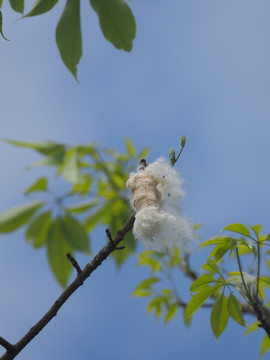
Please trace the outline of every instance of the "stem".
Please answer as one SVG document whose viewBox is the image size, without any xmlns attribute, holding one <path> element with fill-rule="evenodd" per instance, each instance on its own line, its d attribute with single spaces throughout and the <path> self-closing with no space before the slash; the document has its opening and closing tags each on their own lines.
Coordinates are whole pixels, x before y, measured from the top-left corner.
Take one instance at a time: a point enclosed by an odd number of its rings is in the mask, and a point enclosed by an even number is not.
<svg viewBox="0 0 270 360">
<path fill-rule="evenodd" d="M 236 248 L 236 252 L 238 264 L 239 269 L 241 278 L 246 292 L 247 297 L 251 303 L 253 302 L 251 298 L 250 294 L 246 285 L 246 282 L 245 282 L 242 270 L 242 266 L 241 265 L 239 253 L 238 248 Z"/>
<path fill-rule="evenodd" d="M 260 243 L 258 239 L 257 243 L 258 259 L 257 266 L 258 264 L 257 273 L 257 282 L 256 297 L 256 301 L 258 304 L 259 298 L 259 288 L 260 272 Z"/>
</svg>

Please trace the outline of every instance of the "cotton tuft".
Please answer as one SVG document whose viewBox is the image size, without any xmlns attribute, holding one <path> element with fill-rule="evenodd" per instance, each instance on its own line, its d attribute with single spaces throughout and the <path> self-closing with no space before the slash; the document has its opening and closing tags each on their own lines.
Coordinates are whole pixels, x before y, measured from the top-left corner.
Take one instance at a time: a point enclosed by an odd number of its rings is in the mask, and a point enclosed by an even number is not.
<svg viewBox="0 0 270 360">
<path fill-rule="evenodd" d="M 133 230 L 135 237 L 141 240 L 148 249 L 152 249 L 158 252 L 171 252 L 175 248 L 181 248 L 187 250 L 190 246 L 190 242 L 194 235 L 193 230 L 187 218 L 181 213 L 180 206 L 180 200 L 185 194 L 182 188 L 183 181 L 176 170 L 162 158 L 160 158 L 145 168 L 139 170 L 135 173 L 131 173 L 126 186 L 131 190 L 132 196 L 131 203 L 136 212 Z"/>
</svg>

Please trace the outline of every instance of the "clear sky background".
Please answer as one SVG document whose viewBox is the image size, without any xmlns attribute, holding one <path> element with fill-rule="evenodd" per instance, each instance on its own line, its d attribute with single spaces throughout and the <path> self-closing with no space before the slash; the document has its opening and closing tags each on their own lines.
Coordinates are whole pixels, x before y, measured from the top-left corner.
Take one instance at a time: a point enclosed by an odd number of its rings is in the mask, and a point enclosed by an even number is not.
<svg viewBox="0 0 270 360">
<path fill-rule="evenodd" d="M 62 0 L 48 14 L 13 23 L 19 16 L 11 12 L 7 0 L 3 3 L 4 33 L 11 41 L 7 42 L 0 38 L 0 136 L 21 140 L 39 141 L 48 139 L 72 144 L 97 142 L 108 147 L 124 150 L 123 137 L 128 136 L 140 150 L 148 145 L 152 150 L 148 161 L 167 155 L 171 146 L 178 147 L 181 135 L 186 134 L 187 144 L 178 168 L 185 179 L 186 198 L 183 203 L 183 212 L 195 221 L 203 224 L 200 234 L 203 240 L 216 234 L 229 223 L 262 224 L 264 232 L 269 232 L 269 208 L 270 60 L 270 3 L 266 0 L 211 0 L 129 1 L 137 22 L 137 34 L 132 52 L 128 54 L 117 50 L 103 38 L 94 12 L 87 2 L 82 2 L 83 57 L 78 69 L 79 85 L 62 64 L 54 38 L 55 28 L 64 6 Z M 262 330 L 248 337 L 242 336 L 244 329 L 230 321 L 227 330 L 216 343 L 211 331 L 208 310 L 202 310 L 195 316 L 190 329 L 185 328 L 180 314 L 167 326 L 145 313 L 146 300 L 131 297 L 132 290 L 148 274 L 145 270 L 136 268 L 136 258 L 132 257 L 119 272 L 109 259 L 65 305 L 58 315 L 17 358 L 22 360 L 75 359 L 82 360 L 163 359 L 227 359 L 257 359 Z M 44 250 L 35 251 L 25 242 L 23 231 L 0 236 L 0 335 L 15 343 L 47 310 L 62 291 L 49 270 Z M 31 152 L 0 143 L 0 166 L 1 170 L 0 211 L 27 201 L 20 193 L 43 170 L 23 171 L 24 167 L 39 158 Z M 92 236 L 94 249 L 99 249 L 105 242 L 104 229 L 99 229 Z M 198 270 L 203 262 L 202 254 L 195 253 L 193 263 Z M 179 276 L 178 284 L 186 287 L 187 280 Z M 89 260 L 85 255 L 79 258 L 82 265 Z M 26 10 L 30 9 L 33 1 L 26 1 Z"/>
</svg>

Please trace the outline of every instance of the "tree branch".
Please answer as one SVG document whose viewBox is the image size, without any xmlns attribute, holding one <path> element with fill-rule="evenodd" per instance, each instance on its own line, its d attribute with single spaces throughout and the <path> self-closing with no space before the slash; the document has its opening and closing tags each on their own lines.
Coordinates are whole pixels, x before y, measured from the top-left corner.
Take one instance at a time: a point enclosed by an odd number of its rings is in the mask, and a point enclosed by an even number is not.
<svg viewBox="0 0 270 360">
<path fill-rule="evenodd" d="M 0 337 L 0 344 L 8 350 L 2 356 L 0 360 L 10 360 L 15 358 L 33 339 L 57 314 L 58 311 L 63 305 L 66 301 L 84 282 L 91 274 L 92 272 L 96 270 L 107 257 L 116 249 L 118 244 L 123 240 L 125 236 L 133 227 L 135 219 L 135 215 L 132 215 L 127 222 L 121 229 L 117 231 L 116 235 L 112 241 L 109 241 L 107 245 L 102 248 L 99 252 L 85 267 L 82 272 L 78 273 L 75 279 L 62 293 L 47 312 L 17 343 L 13 345 L 8 342 L 4 339 Z"/>
</svg>

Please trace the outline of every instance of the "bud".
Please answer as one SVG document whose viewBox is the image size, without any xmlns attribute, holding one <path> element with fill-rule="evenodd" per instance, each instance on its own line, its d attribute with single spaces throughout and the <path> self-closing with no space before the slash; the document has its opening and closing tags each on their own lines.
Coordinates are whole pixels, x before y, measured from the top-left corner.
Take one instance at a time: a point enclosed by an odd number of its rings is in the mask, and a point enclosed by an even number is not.
<svg viewBox="0 0 270 360">
<path fill-rule="evenodd" d="M 184 134 L 181 138 L 181 147 L 184 148 L 186 142 L 186 138 Z"/>
<path fill-rule="evenodd" d="M 174 165 L 176 161 L 175 156 L 175 150 L 174 148 L 170 148 L 169 156 L 171 165 L 173 166 Z"/>
</svg>

